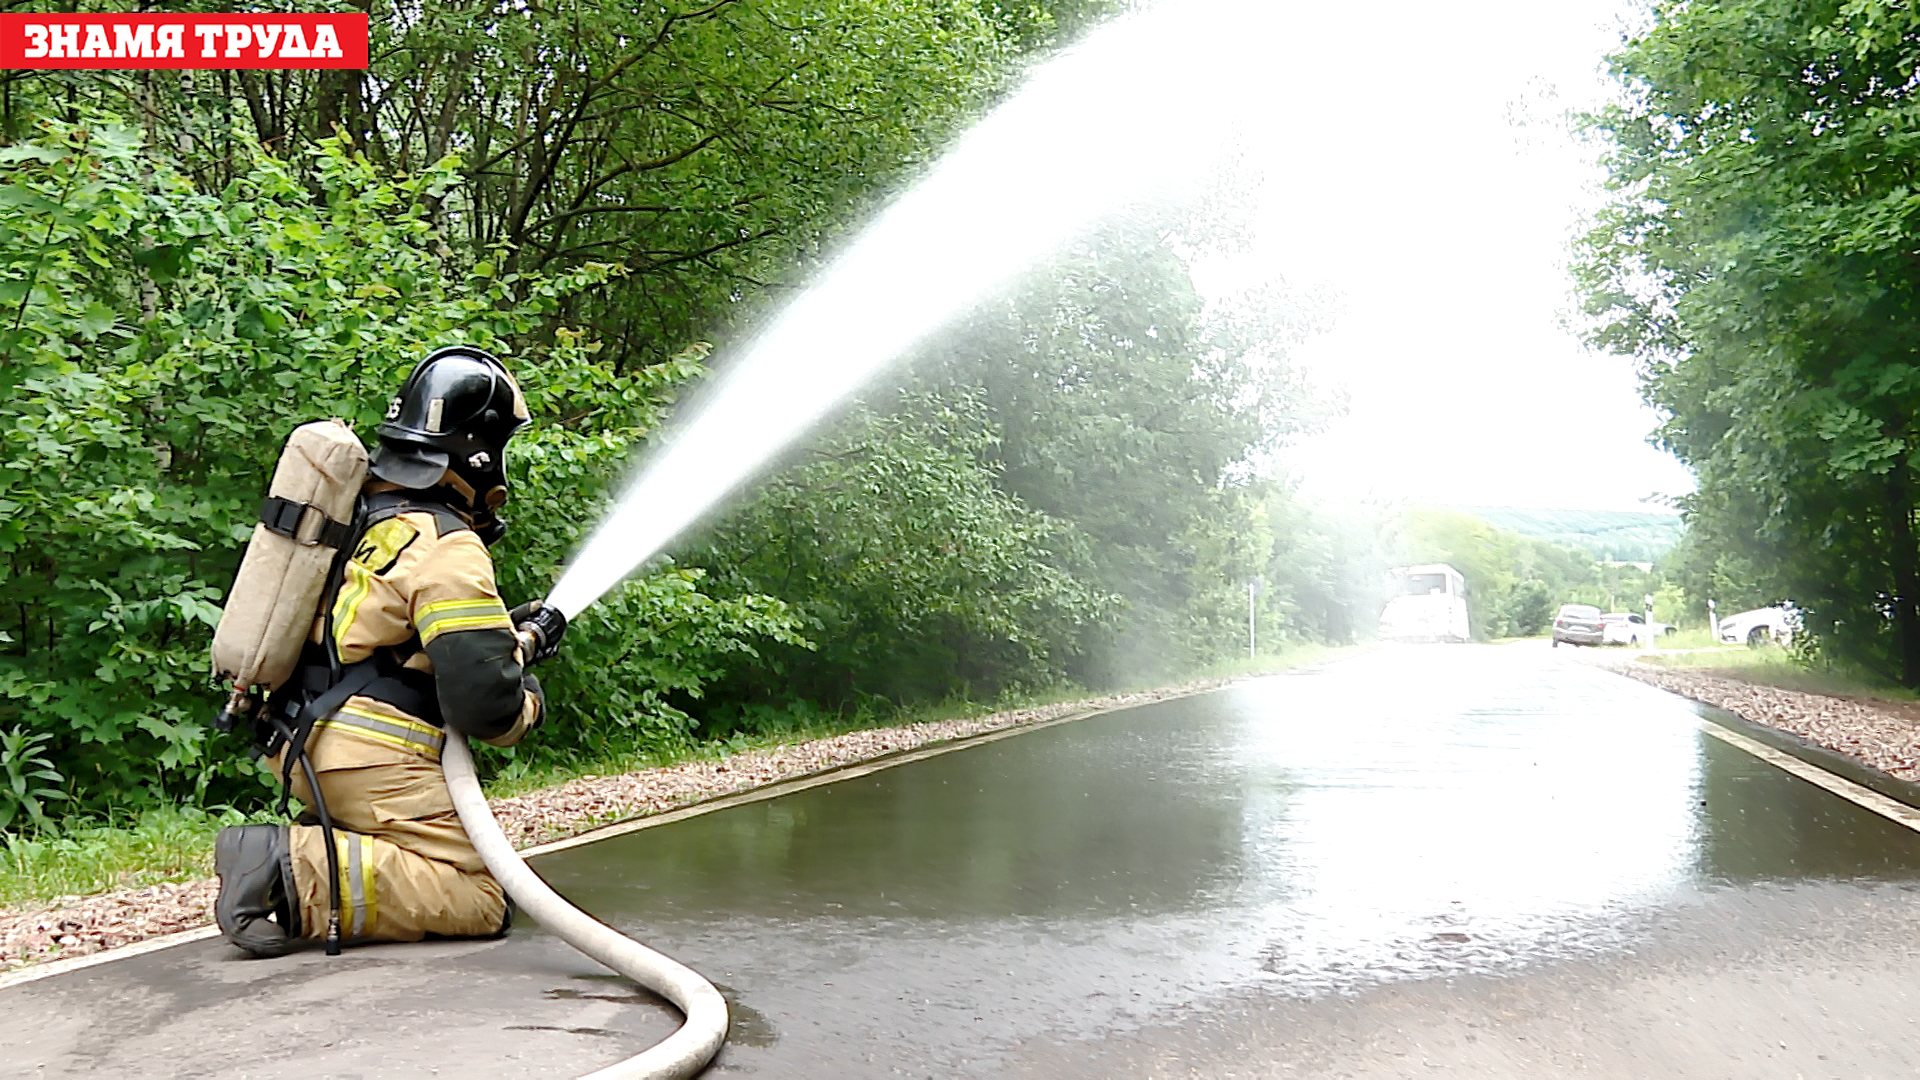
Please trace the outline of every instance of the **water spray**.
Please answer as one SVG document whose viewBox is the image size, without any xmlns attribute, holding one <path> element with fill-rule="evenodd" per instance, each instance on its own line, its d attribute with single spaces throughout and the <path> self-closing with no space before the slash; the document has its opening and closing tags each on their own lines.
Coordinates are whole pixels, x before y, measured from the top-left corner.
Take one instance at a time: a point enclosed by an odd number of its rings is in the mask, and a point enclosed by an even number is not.
<svg viewBox="0 0 1920 1080">
<path fill-rule="evenodd" d="M 1127 204 L 1205 173 L 1230 143 L 1232 103 L 1247 91 L 1234 80 L 1259 69 L 1250 50 L 1263 40 L 1250 26 L 1263 8 L 1250 0 L 1192 0 L 1121 18 L 1035 71 L 1020 91 L 964 136 L 916 185 L 889 207 L 719 373 L 712 389 L 647 462 L 565 572 L 545 604 L 561 622 L 576 616 L 713 510 L 894 359 L 1098 221 Z M 674 1002 L 687 1020 L 666 1042 L 593 1077 L 685 1077 L 701 1070 L 724 1042 L 729 1017 L 723 997 L 700 975 L 610 929 L 559 898 L 514 852 L 487 808 L 464 740 L 450 731 L 443 758 L 456 809 L 488 868 L 528 914 L 595 959 Z M 535 626 L 522 639 L 528 657 L 546 647 Z"/>
<path fill-rule="evenodd" d="M 1107 25 L 1035 72 L 1022 89 L 963 137 L 916 185 L 890 206 L 755 338 L 727 364 L 685 423 L 665 439 L 567 569 L 547 601 L 570 617 L 577 615 L 731 495 L 891 361 L 1115 210 L 1208 172 L 1232 142 L 1232 117 L 1250 89 L 1238 81 L 1250 73 L 1251 20 L 1257 3 L 1198 2 L 1170 5 Z"/>
</svg>

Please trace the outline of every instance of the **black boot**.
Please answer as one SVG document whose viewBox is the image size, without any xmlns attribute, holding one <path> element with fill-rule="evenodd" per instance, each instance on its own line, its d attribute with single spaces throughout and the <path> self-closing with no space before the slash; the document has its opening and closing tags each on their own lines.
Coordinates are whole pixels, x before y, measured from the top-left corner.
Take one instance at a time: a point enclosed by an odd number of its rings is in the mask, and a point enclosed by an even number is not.
<svg viewBox="0 0 1920 1080">
<path fill-rule="evenodd" d="M 216 920 L 230 943 L 258 957 L 282 956 L 303 944 L 297 896 L 292 873 L 289 834 L 286 826 L 249 825 L 223 828 L 217 836 L 215 859 L 220 888 L 215 907 Z"/>
</svg>

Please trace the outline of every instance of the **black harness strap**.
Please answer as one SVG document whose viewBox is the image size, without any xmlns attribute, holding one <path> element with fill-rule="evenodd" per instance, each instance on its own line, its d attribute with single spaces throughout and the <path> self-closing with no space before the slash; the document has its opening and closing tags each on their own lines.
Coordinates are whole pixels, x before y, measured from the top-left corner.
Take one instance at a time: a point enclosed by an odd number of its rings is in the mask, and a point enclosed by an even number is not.
<svg viewBox="0 0 1920 1080">
<path fill-rule="evenodd" d="M 305 502 L 297 502 L 278 496 L 269 496 L 263 501 L 259 515 L 260 523 L 271 532 L 305 545 L 317 544 L 336 549 L 345 548 L 355 531 L 352 523 L 333 520 L 321 508 Z"/>
<path fill-rule="evenodd" d="M 283 790 L 278 812 L 286 815 L 290 792 L 288 788 L 294 764 L 304 756 L 306 743 L 316 722 L 335 711 L 373 682 L 380 674 L 376 661 L 369 661 L 347 666 L 343 679 L 306 703 L 281 729 L 284 745 L 282 776 Z"/>
</svg>

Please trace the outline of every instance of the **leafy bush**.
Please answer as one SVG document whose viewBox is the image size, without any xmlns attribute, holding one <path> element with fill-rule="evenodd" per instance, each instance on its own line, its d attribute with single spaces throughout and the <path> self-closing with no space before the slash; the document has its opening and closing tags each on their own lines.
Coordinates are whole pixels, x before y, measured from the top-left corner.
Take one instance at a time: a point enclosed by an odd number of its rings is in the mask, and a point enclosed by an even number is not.
<svg viewBox="0 0 1920 1080">
<path fill-rule="evenodd" d="M 594 288 L 613 272 L 591 264 L 558 277 L 498 274 L 487 258 L 464 266 L 443 242 L 431 214 L 457 195 L 457 160 L 408 176 L 384 177 L 338 140 L 314 148 L 311 189 L 279 159 L 237 139 L 238 174 L 219 194 L 203 194 L 123 127 L 98 119 L 46 125 L 40 139 L 0 149 L 0 351 L 0 576 L 9 649 L 0 659 L 0 723 L 25 730 L 72 787 L 78 809 L 260 797 L 259 781 L 232 743 L 218 741 L 205 722 L 213 707 L 205 647 L 280 444 L 297 423 L 333 414 L 368 432 L 391 390 L 428 348 L 461 340 L 513 355 L 540 423 L 513 464 L 519 526 L 498 553 L 503 586 L 514 596 L 540 592 L 638 442 L 658 421 L 676 386 L 700 372 L 698 350 L 620 374 L 597 360 L 592 342 L 544 322 L 561 299 Z M 673 572 L 628 586 L 570 642 L 569 664 L 601 672 L 591 685 L 559 666 L 557 723 L 685 725 L 660 697 L 670 690 L 694 692 L 757 633 L 791 639 L 791 619 L 779 603 L 748 596 L 721 605 L 698 593 L 696 576 Z"/>
<path fill-rule="evenodd" d="M 937 700 L 958 685 L 992 697 L 1010 684 L 1058 681 L 1061 658 L 1083 627 L 1105 618 L 1115 603 L 1075 576 L 1086 560 L 1070 530 L 997 487 L 998 469 L 986 459 L 992 440 L 990 425 L 974 394 L 910 395 L 887 414 L 856 407 L 836 431 L 729 518 L 699 560 L 714 573 L 721 594 L 772 593 L 804 613 L 811 645 L 790 641 L 726 687 L 731 699 L 751 704 L 797 696 L 838 706 L 871 694 L 898 701 Z"/>
<path fill-rule="evenodd" d="M 22 813 L 38 829 L 52 824 L 45 811 L 46 804 L 67 798 L 58 786 L 65 780 L 44 752 L 52 737 L 45 733 L 30 733 L 17 726 L 0 734 L 0 831 L 9 828 Z"/>
</svg>

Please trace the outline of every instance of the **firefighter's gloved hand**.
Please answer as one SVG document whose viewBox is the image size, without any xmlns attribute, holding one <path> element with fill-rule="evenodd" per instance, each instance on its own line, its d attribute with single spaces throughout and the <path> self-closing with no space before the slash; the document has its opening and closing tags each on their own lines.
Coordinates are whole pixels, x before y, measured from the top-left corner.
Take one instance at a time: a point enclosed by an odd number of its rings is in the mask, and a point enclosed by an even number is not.
<svg viewBox="0 0 1920 1080">
<path fill-rule="evenodd" d="M 559 643 L 564 634 L 567 624 L 566 616 L 558 609 L 545 604 L 543 600 L 535 599 L 514 608 L 509 614 L 517 632 L 531 636 L 533 646 L 525 664 L 530 665 L 549 659 L 557 654 Z"/>
<path fill-rule="evenodd" d="M 539 728 L 546 718 L 547 708 L 544 692 L 537 677 L 530 672 L 523 675 L 523 688 L 526 693 L 535 699 L 534 717 L 524 733 L 530 734 Z"/>
</svg>

